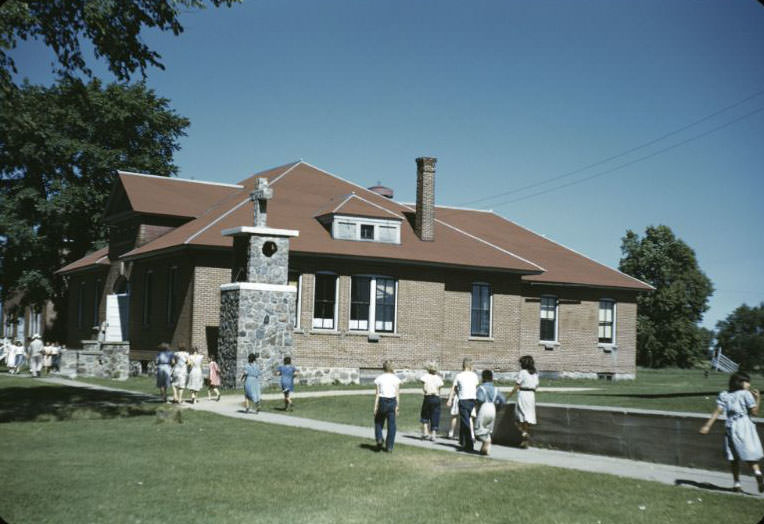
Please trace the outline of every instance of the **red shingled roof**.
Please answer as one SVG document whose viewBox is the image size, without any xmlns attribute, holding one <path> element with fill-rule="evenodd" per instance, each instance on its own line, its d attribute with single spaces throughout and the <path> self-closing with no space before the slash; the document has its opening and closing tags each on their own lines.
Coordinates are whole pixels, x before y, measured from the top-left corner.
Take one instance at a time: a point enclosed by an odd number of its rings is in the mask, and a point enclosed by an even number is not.
<svg viewBox="0 0 764 524">
<path fill-rule="evenodd" d="M 291 252 L 397 260 L 532 273 L 541 272 L 543 268 L 508 251 L 442 224 L 435 225 L 435 242 L 423 242 L 416 236 L 408 220 L 404 220 L 401 229 L 401 244 L 390 244 L 335 240 L 314 216 L 341 206 L 351 192 L 355 192 L 380 211 L 378 217 L 387 212 L 403 217 L 412 212 L 409 208 L 303 162 L 298 163 L 255 175 L 242 182 L 244 189 L 229 198 L 225 205 L 217 204 L 215 209 L 145 245 L 124 255 L 125 258 L 134 258 L 158 251 L 185 245 L 212 247 L 231 247 L 231 238 L 222 236 L 222 230 L 252 224 L 253 208 L 249 196 L 258 177 L 268 177 L 275 195 L 268 205 L 268 225 L 275 228 L 294 229 L 300 231 L 300 236 L 291 240 L 290 247 Z"/>
<path fill-rule="evenodd" d="M 108 247 L 100 249 L 89 254 L 57 270 L 56 273 L 68 273 L 80 270 L 101 266 L 108 267 L 110 263 L 108 256 Z"/>
<path fill-rule="evenodd" d="M 546 271 L 540 274 L 523 276 L 523 280 L 532 282 L 588 285 L 604 287 L 629 288 L 650 291 L 653 287 L 633 277 L 599 263 L 583 255 L 520 226 L 492 212 L 447 208 L 437 208 L 436 218 L 457 226 L 499 246 L 510 249 L 544 267 Z"/>
<path fill-rule="evenodd" d="M 244 180 L 237 186 L 218 185 L 204 186 L 183 184 L 183 190 L 173 189 L 164 177 L 143 177 L 121 173 L 121 178 L 132 204 L 148 213 L 182 216 L 193 208 L 195 218 L 149 243 L 123 255 L 124 259 L 142 258 L 157 253 L 189 246 L 226 248 L 232 246 L 232 239 L 220 233 L 225 229 L 253 225 L 253 206 L 249 194 L 260 177 L 268 178 L 275 195 L 268 205 L 268 225 L 273 228 L 294 229 L 301 233 L 290 241 L 290 250 L 295 253 L 395 260 L 518 272 L 529 282 L 569 284 L 642 290 L 653 289 L 649 285 L 590 259 L 490 212 L 442 207 L 436 207 L 435 241 L 421 241 L 412 229 L 414 207 L 396 202 L 301 161 L 261 172 Z M 401 244 L 396 244 L 335 240 L 317 218 L 331 213 L 401 220 Z M 63 268 L 60 272 L 86 267 L 90 263 L 83 259 Z M 178 193 L 183 194 L 183 203 L 174 202 Z M 154 190 L 154 184 L 162 185 L 162 190 Z M 204 197 L 191 194 L 202 193 Z"/>
<path fill-rule="evenodd" d="M 200 215 L 215 202 L 231 194 L 241 190 L 241 186 L 232 184 L 223 184 L 118 171 L 119 183 L 123 189 L 132 210 L 136 213 L 194 218 Z M 114 192 L 107 206 L 107 213 L 114 197 Z M 118 185 L 115 191 L 120 190 Z"/>
</svg>

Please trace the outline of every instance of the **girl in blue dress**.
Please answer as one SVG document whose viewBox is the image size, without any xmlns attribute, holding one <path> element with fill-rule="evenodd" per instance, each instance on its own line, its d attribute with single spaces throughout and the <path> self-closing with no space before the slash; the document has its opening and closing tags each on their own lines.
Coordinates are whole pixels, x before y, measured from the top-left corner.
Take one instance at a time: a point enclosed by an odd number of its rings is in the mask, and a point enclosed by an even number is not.
<svg viewBox="0 0 764 524">
<path fill-rule="evenodd" d="M 754 423 L 749 415 L 758 415 L 760 403 L 760 395 L 758 391 L 750 388 L 750 377 L 746 373 L 736 372 L 730 378 L 728 391 L 722 391 L 717 398 L 717 407 L 707 422 L 700 430 L 700 434 L 708 434 L 715 420 L 722 414 L 726 416 L 725 428 L 724 447 L 727 458 L 730 462 L 734 483 L 733 490 L 738 492 L 742 491 L 739 479 L 740 465 L 741 460 L 749 463 L 755 474 L 759 492 L 764 492 L 764 478 L 758 463 L 764 456 L 761 443 Z"/>
<path fill-rule="evenodd" d="M 293 411 L 293 402 L 291 397 L 294 390 L 294 378 L 298 373 L 295 367 L 291 363 L 291 357 L 285 356 L 283 361 L 283 365 L 279 366 L 276 371 L 276 374 L 280 376 L 280 383 L 282 391 L 284 395 L 284 411 Z"/>
<path fill-rule="evenodd" d="M 254 413 L 258 414 L 260 406 L 260 384 L 259 380 L 262 373 L 256 361 L 259 355 L 251 352 L 248 356 L 248 363 L 245 367 L 241 379 L 244 383 L 245 395 L 245 412 L 250 413 L 250 403 L 254 404 Z"/>
</svg>

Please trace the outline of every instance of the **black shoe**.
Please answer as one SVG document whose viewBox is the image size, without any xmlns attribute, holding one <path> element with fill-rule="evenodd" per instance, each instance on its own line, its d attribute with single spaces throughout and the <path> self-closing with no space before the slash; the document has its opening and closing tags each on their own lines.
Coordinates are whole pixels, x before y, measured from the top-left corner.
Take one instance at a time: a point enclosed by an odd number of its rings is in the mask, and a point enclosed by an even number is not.
<svg viewBox="0 0 764 524">
<path fill-rule="evenodd" d="M 379 440 L 379 441 L 376 442 L 378 452 L 379 451 L 381 451 L 384 447 L 384 441 Z"/>
</svg>

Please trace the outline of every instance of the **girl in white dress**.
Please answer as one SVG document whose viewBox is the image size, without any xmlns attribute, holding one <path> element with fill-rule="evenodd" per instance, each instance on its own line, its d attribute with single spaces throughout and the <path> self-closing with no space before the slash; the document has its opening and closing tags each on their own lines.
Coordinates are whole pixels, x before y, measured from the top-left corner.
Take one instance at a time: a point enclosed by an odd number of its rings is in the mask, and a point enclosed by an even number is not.
<svg viewBox="0 0 764 524">
<path fill-rule="evenodd" d="M 754 423 L 749 415 L 758 415 L 760 404 L 760 395 L 757 389 L 750 390 L 750 377 L 746 373 L 736 372 L 730 378 L 728 391 L 721 391 L 717 398 L 717 407 L 707 422 L 700 430 L 700 434 L 708 434 L 715 420 L 722 414 L 726 416 L 724 445 L 725 453 L 730 464 L 734 482 L 733 491 L 742 491 L 739 478 L 741 460 L 747 462 L 753 470 L 756 477 L 759 492 L 764 492 L 764 477 L 758 463 L 764 456 L 761 443 Z"/>
<path fill-rule="evenodd" d="M 198 402 L 197 395 L 203 385 L 202 365 L 203 357 L 198 351 L 198 347 L 194 346 L 188 359 L 188 364 L 190 368 L 187 381 L 187 387 L 191 392 L 191 403 L 194 404 Z"/>
<path fill-rule="evenodd" d="M 184 390 L 186 386 L 188 372 L 187 371 L 187 367 L 189 355 L 184 346 L 179 346 L 179 350 L 174 353 L 174 364 L 172 370 L 173 403 L 182 403 Z"/>
<path fill-rule="evenodd" d="M 538 386 L 539 382 L 533 358 L 529 355 L 525 355 L 519 359 L 521 370 L 518 374 L 514 388 L 506 398 L 510 398 L 515 392 L 519 392 L 515 409 L 515 422 L 521 433 L 522 440 L 521 447 L 527 449 L 530 436 L 529 431 L 529 426 L 537 424 L 535 406 L 535 392 Z"/>
</svg>

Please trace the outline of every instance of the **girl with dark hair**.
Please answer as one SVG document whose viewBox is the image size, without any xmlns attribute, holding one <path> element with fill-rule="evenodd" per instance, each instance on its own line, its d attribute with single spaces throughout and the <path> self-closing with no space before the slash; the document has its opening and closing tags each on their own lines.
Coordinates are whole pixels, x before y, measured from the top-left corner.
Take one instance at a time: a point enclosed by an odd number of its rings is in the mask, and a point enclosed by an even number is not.
<svg viewBox="0 0 764 524">
<path fill-rule="evenodd" d="M 219 389 L 221 385 L 221 371 L 219 365 L 217 364 L 215 355 L 210 355 L 209 363 L 208 367 L 209 371 L 208 394 L 208 399 L 212 400 L 212 393 L 215 393 L 216 397 L 215 400 L 219 401 L 221 397 L 221 394 Z"/>
<path fill-rule="evenodd" d="M 525 355 L 519 359 L 521 369 L 518 374 L 514 388 L 506 398 L 510 398 L 515 392 L 518 392 L 517 402 L 515 408 L 515 423 L 521 433 L 522 440 L 520 446 L 527 449 L 530 436 L 529 431 L 529 426 L 537 424 L 535 408 L 535 392 L 538 386 L 539 382 L 533 357 L 529 355 Z"/>
<path fill-rule="evenodd" d="M 254 404 L 254 413 L 258 414 L 260 406 L 260 386 L 259 379 L 262 373 L 256 362 L 259 355 L 251 352 L 248 356 L 248 363 L 245 367 L 241 379 L 244 383 L 245 395 L 245 400 L 244 404 L 246 413 L 250 413 L 250 403 Z"/>
<path fill-rule="evenodd" d="M 291 411 L 294 409 L 292 397 L 294 390 L 294 379 L 299 373 L 292 364 L 290 355 L 283 358 L 283 365 L 278 366 L 276 370 L 276 375 L 280 376 L 280 383 L 284 397 L 284 411 Z"/>
<path fill-rule="evenodd" d="M 726 418 L 724 444 L 725 453 L 730 464 L 734 482 L 733 491 L 738 492 L 742 491 L 739 478 L 741 460 L 747 462 L 755 473 L 759 492 L 764 492 L 764 477 L 758 463 L 764 455 L 754 422 L 749 417 L 758 415 L 760 404 L 760 395 L 758 390 L 750 388 L 750 378 L 746 373 L 736 372 L 730 378 L 728 391 L 721 391 L 717 398 L 717 407 L 708 420 L 700 430 L 700 434 L 708 434 L 713 424 L 720 415 L 724 414 Z"/>
</svg>

